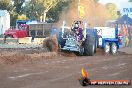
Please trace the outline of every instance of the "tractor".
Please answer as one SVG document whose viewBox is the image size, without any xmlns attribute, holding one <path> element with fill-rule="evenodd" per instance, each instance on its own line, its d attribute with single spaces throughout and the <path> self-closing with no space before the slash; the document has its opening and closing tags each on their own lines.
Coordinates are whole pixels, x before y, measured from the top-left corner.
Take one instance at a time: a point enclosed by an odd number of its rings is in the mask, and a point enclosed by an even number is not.
<svg viewBox="0 0 132 88">
<path fill-rule="evenodd" d="M 96 52 L 97 44 L 97 30 L 95 29 L 91 29 L 87 28 L 86 24 L 87 26 L 87 24 L 82 21 L 74 21 L 72 27 L 68 27 L 64 25 L 66 25 L 64 21 L 63 23 L 63 27 L 62 25 L 61 30 L 58 34 L 58 41 L 59 47 L 61 50 L 74 52 L 82 56 L 83 55 L 89 56 L 93 56 Z"/>
</svg>

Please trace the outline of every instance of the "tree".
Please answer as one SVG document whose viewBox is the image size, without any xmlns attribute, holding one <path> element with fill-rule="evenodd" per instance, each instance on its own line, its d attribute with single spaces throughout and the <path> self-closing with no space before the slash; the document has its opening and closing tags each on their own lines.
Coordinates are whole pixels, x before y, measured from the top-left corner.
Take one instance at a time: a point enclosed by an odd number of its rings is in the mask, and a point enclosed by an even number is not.
<svg viewBox="0 0 132 88">
<path fill-rule="evenodd" d="M 64 8 L 67 7 L 68 7 L 68 6 L 72 0 L 12 0 L 10 8 L 11 10 L 9 11 L 11 16 L 11 25 L 14 26 L 15 26 L 16 19 L 17 19 L 23 14 L 25 14 L 29 19 L 34 20 L 40 20 L 40 17 L 44 15 L 45 15 L 44 20 L 44 22 L 47 16 L 48 20 L 49 22 L 49 20 L 53 22 L 58 21 L 59 17 L 59 15 Z"/>
<path fill-rule="evenodd" d="M 45 23 L 47 16 L 49 17 L 48 13 L 49 14 L 49 11 L 50 11 L 50 13 L 54 12 L 52 15 L 52 16 L 59 13 L 54 11 L 61 11 L 62 8 L 65 7 L 65 4 L 72 0 L 38 0 L 39 3 L 43 4 L 44 7 L 44 11 L 43 11 L 43 20 Z M 51 16 L 51 14 L 50 15 Z M 64 5 L 64 6 L 63 5 Z M 59 8 L 58 7 L 59 7 Z"/>
<path fill-rule="evenodd" d="M 11 0 L 0 0 L 0 9 L 3 10 L 9 10 L 9 8 Z"/>
<path fill-rule="evenodd" d="M 64 0 L 66 1 L 62 0 L 64 1 L 61 0 L 60 2 L 56 3 L 57 5 L 56 6 L 46 7 L 45 8 L 44 4 L 42 1 L 38 0 L 31 0 L 27 2 L 26 1 L 26 5 L 25 3 L 23 14 L 27 14 L 26 15 L 29 19 L 36 20 L 41 20 L 42 22 L 42 19 L 46 19 L 43 21 L 50 22 L 55 22 L 59 20 L 59 14 L 61 14 L 62 10 L 64 10 L 66 6 L 67 8 L 72 0 Z M 44 15 L 44 10 L 46 14 L 45 18 L 43 17 Z M 46 8 L 47 8 L 47 10 L 45 9 Z"/>
<path fill-rule="evenodd" d="M 58 6 L 54 6 L 56 7 L 50 9 L 47 14 L 47 16 L 49 19 L 49 21 L 56 22 L 58 21 L 60 16 L 59 16 L 63 10 L 69 9 L 68 8 L 70 4 L 73 0 L 67 0 L 63 1 L 65 0 L 61 1 L 56 5 Z"/>
<path fill-rule="evenodd" d="M 11 0 L 9 8 L 9 11 L 11 19 L 11 26 L 15 26 L 17 17 L 18 17 L 18 15 L 22 14 L 23 9 L 23 5 L 25 1 L 26 0 Z"/>
<path fill-rule="evenodd" d="M 0 0 L 0 9 L 3 10 L 8 10 L 10 14 L 11 20 L 11 26 L 14 26 L 16 21 L 17 15 L 17 14 L 15 10 L 16 7 L 14 5 L 14 1 L 12 0 Z"/>
<path fill-rule="evenodd" d="M 26 0 L 11 0 L 13 1 L 13 5 L 17 14 L 20 14 L 22 12 L 22 8 L 24 7 L 22 7 L 25 1 Z"/>
<path fill-rule="evenodd" d="M 46 19 L 46 16 L 49 10 L 57 5 L 61 0 L 39 0 L 40 3 L 43 3 L 44 8 L 43 15 L 43 20 L 45 23 Z"/>
<path fill-rule="evenodd" d="M 113 3 L 107 3 L 106 5 L 106 9 L 107 9 L 109 13 L 111 18 L 113 19 L 117 19 L 118 18 L 117 11 L 117 6 Z"/>
<path fill-rule="evenodd" d="M 41 15 L 43 14 L 44 8 L 43 4 L 39 2 L 37 1 L 39 0 L 31 0 L 27 2 L 25 3 L 27 4 L 25 4 L 23 13 L 26 14 L 29 19 L 35 20 L 39 20 Z"/>
</svg>

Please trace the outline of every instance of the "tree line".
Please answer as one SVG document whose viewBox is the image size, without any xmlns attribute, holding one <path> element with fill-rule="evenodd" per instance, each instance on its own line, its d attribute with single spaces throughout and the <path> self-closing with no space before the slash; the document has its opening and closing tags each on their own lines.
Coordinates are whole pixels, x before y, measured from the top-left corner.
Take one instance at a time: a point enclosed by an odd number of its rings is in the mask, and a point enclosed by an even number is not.
<svg viewBox="0 0 132 88">
<path fill-rule="evenodd" d="M 33 20 L 37 20 L 51 22 L 55 22 L 59 20 L 59 16 L 63 9 L 64 9 L 69 6 L 69 4 L 74 0 L 0 0 L 0 9 L 3 10 L 8 10 L 10 14 L 11 18 L 11 26 L 14 26 L 17 19 L 19 19 L 23 17 L 26 21 L 26 19 L 29 20 L 27 19 Z"/>
<path fill-rule="evenodd" d="M 57 22 L 59 20 L 59 16 L 63 10 L 70 6 L 70 2 L 71 3 L 79 0 L 0 0 L 0 9 L 3 10 L 8 10 L 10 14 L 11 18 L 11 26 L 14 26 L 17 19 L 21 19 L 23 16 L 23 19 L 37 20 L 50 22 Z M 117 8 L 115 4 L 111 3 L 107 3 L 109 4 L 106 4 L 106 7 L 109 11 L 112 17 L 115 19 L 117 18 L 116 12 Z M 99 0 L 93 0 L 97 3 L 98 3 Z M 132 0 L 129 0 L 129 2 L 132 2 Z"/>
</svg>

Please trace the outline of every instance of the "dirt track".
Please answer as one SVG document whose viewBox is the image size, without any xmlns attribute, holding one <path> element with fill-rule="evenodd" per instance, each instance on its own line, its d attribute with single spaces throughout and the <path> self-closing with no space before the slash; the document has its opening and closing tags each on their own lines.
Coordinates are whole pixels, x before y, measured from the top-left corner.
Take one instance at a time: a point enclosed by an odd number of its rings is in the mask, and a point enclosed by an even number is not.
<svg viewBox="0 0 132 88">
<path fill-rule="evenodd" d="M 126 51 L 124 52 L 119 52 L 116 56 L 108 55 L 104 55 L 100 49 L 98 50 L 96 55 L 91 57 L 91 56 L 86 57 L 86 56 L 79 57 L 72 53 L 66 53 L 44 52 L 44 50 L 40 48 L 32 49 L 5 49 L 1 49 L 0 56 L 0 62 L 1 60 L 0 67 L 0 88 L 84 88 L 79 84 L 78 79 L 81 74 L 81 68 L 84 67 L 88 72 L 89 70 L 90 78 L 93 79 L 130 79 L 132 80 L 132 52 L 130 47 L 128 48 L 124 48 L 120 51 Z M 89 86 L 85 88 L 132 88 L 132 86 L 104 86 Z"/>
</svg>

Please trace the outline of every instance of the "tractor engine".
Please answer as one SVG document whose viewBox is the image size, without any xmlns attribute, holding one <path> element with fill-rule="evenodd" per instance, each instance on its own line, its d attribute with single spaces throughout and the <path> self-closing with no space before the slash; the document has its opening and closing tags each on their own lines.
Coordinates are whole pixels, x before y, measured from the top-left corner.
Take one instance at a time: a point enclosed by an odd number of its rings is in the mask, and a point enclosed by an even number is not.
<svg viewBox="0 0 132 88">
<path fill-rule="evenodd" d="M 73 35 L 74 34 L 69 34 L 65 37 L 67 38 L 63 38 L 66 40 L 65 46 L 62 48 L 64 49 L 72 51 L 79 51 L 80 47 L 79 49 L 80 45 L 79 42 L 78 42 L 76 37 L 78 37 Z"/>
</svg>

